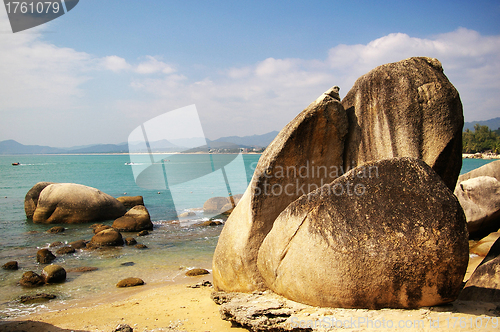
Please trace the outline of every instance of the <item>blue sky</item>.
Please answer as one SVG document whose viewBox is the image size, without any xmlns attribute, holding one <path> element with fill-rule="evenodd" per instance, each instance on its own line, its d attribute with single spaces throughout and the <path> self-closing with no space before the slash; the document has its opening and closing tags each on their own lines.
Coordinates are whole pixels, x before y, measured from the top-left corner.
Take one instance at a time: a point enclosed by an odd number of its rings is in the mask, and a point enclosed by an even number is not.
<svg viewBox="0 0 500 332">
<path fill-rule="evenodd" d="M 442 63 L 446 74 L 460 92 L 466 121 L 489 119 L 500 115 L 500 1 L 257 1 L 245 2 L 225 1 L 81 0 L 73 10 L 48 24 L 13 34 L 4 9 L 0 7 L 0 140 L 14 139 L 24 144 L 63 146 L 125 142 L 132 130 L 149 119 L 175 109 L 196 104 L 206 137 L 213 139 L 223 136 L 260 134 L 280 129 L 311 102 L 332 86 L 339 85 L 342 98 L 358 77 L 379 65 L 413 56 L 437 57 Z"/>
</svg>

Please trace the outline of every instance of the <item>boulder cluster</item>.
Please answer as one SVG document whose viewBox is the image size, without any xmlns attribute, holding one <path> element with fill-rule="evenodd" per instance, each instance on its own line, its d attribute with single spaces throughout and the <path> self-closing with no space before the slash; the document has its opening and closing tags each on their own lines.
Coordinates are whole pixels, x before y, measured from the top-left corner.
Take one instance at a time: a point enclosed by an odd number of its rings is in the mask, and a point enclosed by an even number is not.
<svg viewBox="0 0 500 332">
<path fill-rule="evenodd" d="M 284 128 L 261 156 L 250 184 L 240 201 L 226 222 L 219 239 L 213 260 L 214 290 L 228 292 L 249 292 L 270 290 L 291 300 L 313 306 L 355 308 L 412 308 L 437 305 L 455 300 L 459 294 L 468 263 L 468 232 L 464 212 L 453 192 L 461 167 L 461 136 L 463 124 L 462 106 L 458 92 L 445 76 L 440 62 L 436 59 L 416 57 L 378 67 L 359 78 L 344 99 L 340 100 L 338 87 L 333 87 L 312 103 Z"/>
</svg>

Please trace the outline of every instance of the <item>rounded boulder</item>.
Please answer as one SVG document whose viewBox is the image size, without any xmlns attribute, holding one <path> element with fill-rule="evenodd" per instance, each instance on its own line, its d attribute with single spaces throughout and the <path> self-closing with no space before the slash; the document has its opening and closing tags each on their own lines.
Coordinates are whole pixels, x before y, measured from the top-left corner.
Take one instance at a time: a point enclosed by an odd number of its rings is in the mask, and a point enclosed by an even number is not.
<svg viewBox="0 0 500 332">
<path fill-rule="evenodd" d="M 124 244 L 124 242 L 121 233 L 116 230 L 112 228 L 110 229 L 106 229 L 94 235 L 91 240 L 90 243 L 91 246 L 120 246 Z"/>
<path fill-rule="evenodd" d="M 115 219 L 125 214 L 126 210 L 125 206 L 120 202 L 111 196 L 102 192 L 98 189 L 78 184 L 70 183 L 57 183 L 53 184 L 49 184 L 40 191 L 36 200 L 34 196 L 38 192 L 32 193 L 28 192 L 25 202 L 29 208 L 25 208 L 27 217 L 29 217 L 31 212 L 32 203 L 37 202 L 32 218 L 34 223 L 41 223 L 50 224 L 59 223 L 63 224 L 80 223 L 98 221 Z M 38 183 L 32 189 L 39 185 Z"/>
<path fill-rule="evenodd" d="M 114 221 L 112 227 L 116 229 L 121 231 L 132 232 L 146 230 L 153 230 L 153 225 L 149 213 L 146 207 L 142 205 L 137 205 L 131 209 L 123 216 L 119 218 Z"/>
<path fill-rule="evenodd" d="M 65 281 L 66 279 L 66 271 L 62 266 L 52 264 L 47 266 L 43 269 L 41 276 L 43 279 L 45 283 L 60 283 Z"/>
<path fill-rule="evenodd" d="M 357 167 L 330 183 L 294 201 L 279 215 L 259 250 L 257 266 L 268 287 L 276 293 L 294 301 L 321 307 L 366 308 L 370 309 L 391 308 L 413 308 L 438 305 L 455 300 L 459 294 L 468 263 L 468 234 L 464 213 L 456 198 L 437 174 L 423 161 L 410 158 L 395 158 L 370 163 Z"/>
</svg>

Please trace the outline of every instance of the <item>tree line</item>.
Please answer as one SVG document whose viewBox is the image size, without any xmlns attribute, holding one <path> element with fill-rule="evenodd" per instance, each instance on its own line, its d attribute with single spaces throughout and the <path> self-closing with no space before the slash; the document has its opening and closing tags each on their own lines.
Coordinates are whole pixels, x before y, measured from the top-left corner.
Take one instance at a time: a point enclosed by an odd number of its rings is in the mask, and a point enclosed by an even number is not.
<svg viewBox="0 0 500 332">
<path fill-rule="evenodd" d="M 500 153 L 500 128 L 494 131 L 490 130 L 488 126 L 482 126 L 477 123 L 474 127 L 474 131 L 467 129 L 463 132 L 462 139 L 462 153 L 480 153 L 490 151 L 494 153 Z"/>
</svg>

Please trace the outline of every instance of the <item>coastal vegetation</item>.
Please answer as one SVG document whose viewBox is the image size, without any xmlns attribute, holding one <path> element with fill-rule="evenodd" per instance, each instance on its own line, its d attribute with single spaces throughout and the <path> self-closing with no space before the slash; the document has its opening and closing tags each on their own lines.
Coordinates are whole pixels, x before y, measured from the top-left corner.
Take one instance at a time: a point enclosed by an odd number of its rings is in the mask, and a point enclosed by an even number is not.
<svg viewBox="0 0 500 332">
<path fill-rule="evenodd" d="M 494 131 L 487 126 L 476 124 L 474 127 L 474 131 L 467 129 L 464 132 L 462 138 L 463 145 L 462 146 L 462 153 L 479 153 L 483 152 L 490 151 L 497 154 L 500 153 L 500 128 Z"/>
</svg>

